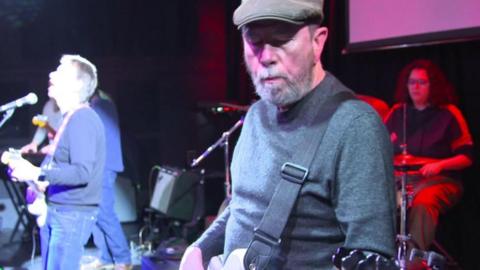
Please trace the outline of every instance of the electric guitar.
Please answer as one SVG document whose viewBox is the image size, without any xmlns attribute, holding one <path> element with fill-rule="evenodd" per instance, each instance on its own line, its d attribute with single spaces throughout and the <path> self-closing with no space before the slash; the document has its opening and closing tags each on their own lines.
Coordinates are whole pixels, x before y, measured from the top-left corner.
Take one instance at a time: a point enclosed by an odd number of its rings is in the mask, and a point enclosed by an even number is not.
<svg viewBox="0 0 480 270">
<path fill-rule="evenodd" d="M 27 197 L 27 209 L 29 213 L 36 216 L 36 222 L 39 227 L 41 227 L 45 224 L 47 212 L 47 205 L 45 199 L 45 194 L 36 187 L 35 180 L 28 180 L 26 181 L 22 181 L 28 184 L 27 191 L 26 189 Z M 16 160 L 24 160 L 19 150 L 14 149 L 10 148 L 8 151 L 4 151 L 1 156 L 0 160 L 3 164 L 8 165 L 11 161 Z"/>
<path fill-rule="evenodd" d="M 216 256 L 211 259 L 208 266 L 207 270 L 245 270 L 244 266 L 243 268 L 243 263 L 244 259 L 247 249 L 236 249 L 228 256 L 224 264 L 222 262 L 219 256 Z"/>
<path fill-rule="evenodd" d="M 363 269 L 395 270 L 399 270 L 399 269 L 394 260 L 385 258 L 376 254 L 372 254 L 368 256 L 363 255 L 362 251 L 356 250 L 350 251 L 344 248 L 339 248 L 332 257 L 332 261 L 336 269 L 348 270 Z M 223 266 L 221 260 L 217 255 L 210 260 L 207 270 L 247 270 L 242 266 L 247 249 L 236 249 L 228 256 Z"/>
</svg>

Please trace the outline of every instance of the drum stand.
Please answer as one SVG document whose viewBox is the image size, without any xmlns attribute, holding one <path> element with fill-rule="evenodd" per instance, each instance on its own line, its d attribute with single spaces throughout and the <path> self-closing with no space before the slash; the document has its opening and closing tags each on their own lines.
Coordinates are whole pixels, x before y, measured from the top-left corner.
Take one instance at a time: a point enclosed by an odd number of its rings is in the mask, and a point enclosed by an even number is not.
<svg viewBox="0 0 480 270">
<path fill-rule="evenodd" d="M 402 125 L 403 132 L 403 140 L 400 148 L 402 151 L 402 160 L 399 162 L 398 167 L 401 173 L 401 195 L 400 218 L 400 234 L 397 235 L 398 246 L 397 257 L 397 265 L 400 269 L 405 270 L 407 269 L 407 262 L 411 260 L 414 257 L 418 257 L 427 261 L 428 265 L 432 269 L 442 269 L 445 261 L 442 256 L 434 252 L 424 252 L 415 248 L 411 250 L 410 259 L 408 256 L 408 242 L 416 244 L 407 231 L 407 205 L 410 201 L 409 195 L 407 189 L 408 175 L 409 165 L 414 165 L 405 157 L 408 157 L 407 132 L 407 104 L 403 103 L 403 127 Z"/>
<path fill-rule="evenodd" d="M 410 235 L 407 234 L 407 208 L 408 196 L 406 188 L 407 182 L 407 175 L 408 175 L 406 167 L 402 165 L 401 172 L 401 195 L 400 218 L 400 234 L 397 235 L 397 239 L 399 242 L 397 254 L 397 259 L 400 269 L 405 270 L 407 269 L 408 254 L 408 243 L 411 239 Z"/>
<path fill-rule="evenodd" d="M 397 258 L 397 265 L 400 269 L 404 270 L 408 269 L 407 262 L 417 260 L 419 259 L 424 261 L 429 268 L 428 269 L 443 270 L 447 261 L 454 266 L 458 266 L 458 264 L 443 248 L 443 247 L 434 240 L 432 244 L 442 253 L 440 254 L 434 251 L 421 250 L 415 247 L 410 250 L 408 244 L 412 244 L 414 246 L 418 246 L 407 231 L 407 213 L 408 205 L 412 200 L 410 191 L 407 184 L 409 172 L 408 164 L 404 162 L 404 164 L 396 167 L 400 169 L 401 191 L 400 220 L 400 232 L 397 236 L 398 245 Z"/>
<path fill-rule="evenodd" d="M 407 201 L 408 199 L 406 187 L 407 183 L 407 171 L 406 162 L 403 160 L 400 168 L 401 172 L 401 197 L 400 220 L 400 234 L 396 236 L 399 243 L 397 254 L 397 259 L 400 269 L 405 270 L 407 269 L 408 253 L 408 243 L 411 239 L 407 232 Z M 407 105 L 405 102 L 403 105 L 403 119 L 402 123 L 403 135 L 403 144 L 399 146 L 401 147 L 403 156 L 407 154 L 407 140 L 406 136 L 407 132 Z"/>
</svg>

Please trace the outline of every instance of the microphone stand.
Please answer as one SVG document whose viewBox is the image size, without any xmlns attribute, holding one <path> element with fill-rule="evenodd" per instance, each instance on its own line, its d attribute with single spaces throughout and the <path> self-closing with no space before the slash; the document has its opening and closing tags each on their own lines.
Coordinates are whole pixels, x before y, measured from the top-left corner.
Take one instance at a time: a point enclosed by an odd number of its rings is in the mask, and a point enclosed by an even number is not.
<svg viewBox="0 0 480 270">
<path fill-rule="evenodd" d="M 11 117 L 14 113 L 15 112 L 15 108 L 11 108 L 11 109 L 6 110 L 1 121 L 0 122 L 0 128 L 4 125 L 7 120 L 11 118 Z"/>
<path fill-rule="evenodd" d="M 190 166 L 195 167 L 206 157 L 214 150 L 221 145 L 224 149 L 224 156 L 225 176 L 225 180 L 226 196 L 228 200 L 231 196 L 231 188 L 230 171 L 229 148 L 229 138 L 231 134 L 243 124 L 244 118 L 242 115 L 241 119 L 236 122 L 228 131 L 224 132 L 220 138 L 213 144 L 204 151 L 200 156 L 193 160 Z"/>
</svg>

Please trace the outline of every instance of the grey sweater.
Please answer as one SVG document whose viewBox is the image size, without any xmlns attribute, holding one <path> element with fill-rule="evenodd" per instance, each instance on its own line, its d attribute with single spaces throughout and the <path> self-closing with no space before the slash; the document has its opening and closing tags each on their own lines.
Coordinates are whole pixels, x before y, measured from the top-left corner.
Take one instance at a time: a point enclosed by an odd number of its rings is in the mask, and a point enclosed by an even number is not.
<svg viewBox="0 0 480 270">
<path fill-rule="evenodd" d="M 58 131 L 54 140 L 55 148 L 53 155 L 48 155 L 43 163 L 42 170 L 45 175 L 45 179 L 50 182 L 48 189 L 48 198 L 49 202 L 63 205 L 80 206 L 94 206 L 100 204 L 101 196 L 102 178 L 105 161 L 105 138 L 103 125 L 97 114 L 88 105 L 77 109 L 65 117 L 63 122 Z"/>
<path fill-rule="evenodd" d="M 282 269 L 332 269 L 331 258 L 336 248 L 342 246 L 367 250 L 393 255 L 395 242 L 395 195 L 392 160 L 392 149 L 386 129 L 376 113 L 366 104 L 357 100 L 349 100 L 342 103 L 332 117 L 313 163 L 309 176 L 300 193 L 283 234 L 279 252 L 282 259 L 280 264 Z M 205 260 L 216 253 L 223 253 L 228 256 L 234 249 L 247 247 L 252 237 L 254 228 L 258 225 L 280 179 L 280 168 L 283 163 L 290 160 L 304 138 L 304 131 L 315 116 L 317 108 L 327 96 L 333 95 L 341 91 L 350 91 L 328 72 L 323 81 L 301 101 L 285 112 L 280 113 L 275 106 L 261 100 L 253 105 L 247 113 L 242 131 L 234 152 L 232 163 L 232 200 L 227 208 L 194 244 L 201 248 Z"/>
</svg>

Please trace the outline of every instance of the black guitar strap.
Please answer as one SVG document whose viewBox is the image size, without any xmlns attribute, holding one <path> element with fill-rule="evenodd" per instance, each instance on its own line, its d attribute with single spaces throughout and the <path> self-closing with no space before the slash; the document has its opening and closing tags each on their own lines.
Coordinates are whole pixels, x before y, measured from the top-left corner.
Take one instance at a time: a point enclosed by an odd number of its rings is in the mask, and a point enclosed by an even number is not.
<svg viewBox="0 0 480 270">
<path fill-rule="evenodd" d="M 260 222 L 259 226 L 255 229 L 253 238 L 248 247 L 243 263 L 245 269 L 266 269 L 275 249 L 280 243 L 280 238 L 298 196 L 300 190 L 309 173 L 309 169 L 321 142 L 330 120 L 335 111 L 343 101 L 355 98 L 352 92 L 342 91 L 326 99 L 317 113 L 317 119 L 320 119 L 319 124 L 306 129 L 305 139 L 293 156 L 291 162 L 284 163 L 281 169 L 281 180 L 277 185 L 272 198 Z"/>
</svg>

